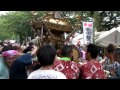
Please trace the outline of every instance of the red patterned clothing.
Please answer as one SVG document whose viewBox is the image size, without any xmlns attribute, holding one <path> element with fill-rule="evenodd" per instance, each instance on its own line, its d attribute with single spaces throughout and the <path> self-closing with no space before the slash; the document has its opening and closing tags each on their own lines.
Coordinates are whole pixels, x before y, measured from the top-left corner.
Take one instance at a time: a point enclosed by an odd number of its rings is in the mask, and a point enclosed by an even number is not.
<svg viewBox="0 0 120 90">
<path fill-rule="evenodd" d="M 93 60 L 91 61 L 87 61 L 87 63 L 83 65 L 81 69 L 82 77 L 84 79 L 105 79 L 105 74 L 102 66 L 97 60 Z"/>
<path fill-rule="evenodd" d="M 67 78 L 68 79 L 78 79 L 80 74 L 81 65 L 79 63 L 72 61 L 56 60 L 55 59 L 53 66 L 54 70 L 62 72 Z"/>
</svg>

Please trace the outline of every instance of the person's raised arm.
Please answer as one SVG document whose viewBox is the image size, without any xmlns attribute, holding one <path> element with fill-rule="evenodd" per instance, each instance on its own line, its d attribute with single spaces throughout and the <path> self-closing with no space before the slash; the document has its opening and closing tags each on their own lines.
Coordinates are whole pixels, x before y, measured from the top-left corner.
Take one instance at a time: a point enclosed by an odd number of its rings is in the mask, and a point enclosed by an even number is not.
<svg viewBox="0 0 120 90">
<path fill-rule="evenodd" d="M 38 48 L 35 46 L 34 47 L 31 52 L 31 54 L 32 56 L 36 54 Z"/>
</svg>

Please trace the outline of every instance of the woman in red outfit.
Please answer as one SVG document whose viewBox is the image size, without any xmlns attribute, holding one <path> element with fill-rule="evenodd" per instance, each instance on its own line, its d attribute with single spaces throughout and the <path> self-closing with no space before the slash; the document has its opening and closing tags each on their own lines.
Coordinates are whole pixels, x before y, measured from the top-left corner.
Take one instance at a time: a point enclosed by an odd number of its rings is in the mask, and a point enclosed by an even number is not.
<svg viewBox="0 0 120 90">
<path fill-rule="evenodd" d="M 55 70 L 61 72 L 68 78 L 66 79 L 79 79 L 80 72 L 81 66 L 78 62 L 74 62 L 72 59 L 73 55 L 73 49 L 72 51 L 73 47 L 74 46 L 66 45 L 62 48 L 61 52 L 62 56 L 63 57 L 59 60 L 55 60 L 54 63 L 53 67 L 54 69 Z"/>
</svg>

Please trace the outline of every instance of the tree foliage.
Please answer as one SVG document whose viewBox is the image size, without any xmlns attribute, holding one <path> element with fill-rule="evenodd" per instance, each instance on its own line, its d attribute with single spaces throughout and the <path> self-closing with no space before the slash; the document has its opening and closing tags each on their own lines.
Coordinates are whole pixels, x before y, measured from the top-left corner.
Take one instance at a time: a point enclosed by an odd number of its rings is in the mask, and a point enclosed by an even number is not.
<svg viewBox="0 0 120 90">
<path fill-rule="evenodd" d="M 5 31 L 3 32 L 8 32 L 9 31 L 10 32 L 14 32 L 15 35 L 16 33 L 16 37 L 18 34 L 22 42 L 26 37 L 28 37 L 33 35 L 31 28 L 30 21 L 34 18 L 31 13 L 30 11 L 16 11 L 14 12 L 10 12 L 5 15 L 0 16 L 0 30 L 1 32 Z M 41 12 L 39 12 L 39 15 L 41 15 Z M 7 33 L 9 34 L 11 33 Z"/>
<path fill-rule="evenodd" d="M 71 18 L 72 24 L 76 23 L 76 20 L 73 19 L 76 19 L 82 22 L 85 21 L 90 21 L 91 18 L 93 18 L 92 22 L 93 20 L 94 22 L 94 26 L 97 31 L 106 31 L 112 29 L 113 27 L 117 27 L 120 23 L 120 11 L 71 11 L 67 12 L 69 11 L 64 11 L 65 14 L 66 12 L 68 16 L 75 15 L 73 16 L 75 17 Z M 80 16 L 80 19 L 77 19 L 76 16 Z"/>
<path fill-rule="evenodd" d="M 38 14 L 34 15 L 33 14 L 32 16 L 31 11 L 12 11 L 10 12 L 5 15 L 1 15 L 0 18 L 0 36 L 2 39 L 11 38 L 9 39 L 14 38 L 12 37 L 10 37 L 14 34 L 15 34 L 14 37 L 20 35 L 18 36 L 20 36 L 21 41 L 22 41 L 27 37 L 31 36 L 32 38 L 33 34 L 33 31 L 32 33 L 30 22 L 32 19 L 36 19 L 41 17 L 42 19 L 42 16 L 49 15 L 48 13 L 52 12 L 50 11 L 34 11 Z M 112 29 L 114 27 L 118 26 L 120 23 L 120 19 L 119 21 L 120 17 L 119 18 L 120 14 L 120 11 L 60 11 L 62 17 L 68 19 L 73 27 L 76 29 L 82 30 L 82 22 L 85 21 L 94 21 L 94 26 L 95 30 L 100 31 L 104 31 Z M 75 28 L 76 27 L 78 28 Z"/>
</svg>

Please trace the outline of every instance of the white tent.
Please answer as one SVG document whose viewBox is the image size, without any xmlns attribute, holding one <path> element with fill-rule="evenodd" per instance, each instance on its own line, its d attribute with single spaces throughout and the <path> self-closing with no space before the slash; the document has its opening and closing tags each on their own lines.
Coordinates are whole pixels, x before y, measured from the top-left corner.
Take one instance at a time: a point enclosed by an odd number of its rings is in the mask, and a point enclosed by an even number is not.
<svg viewBox="0 0 120 90">
<path fill-rule="evenodd" d="M 108 46 L 109 44 L 113 44 L 117 46 L 120 45 L 120 27 L 116 27 L 118 28 L 114 28 L 109 31 L 107 31 L 101 34 L 98 38 L 98 39 L 95 40 L 96 44 L 98 44 L 104 46 Z"/>
<path fill-rule="evenodd" d="M 82 34 L 76 33 L 75 32 L 74 37 L 72 40 L 72 44 L 77 44 L 78 41 L 80 41 L 81 45 L 84 45 L 83 32 Z M 95 32 L 95 39 L 99 37 L 99 36 L 105 32 L 106 32 L 108 31 L 105 31 L 101 32 Z"/>
</svg>

